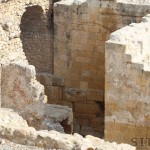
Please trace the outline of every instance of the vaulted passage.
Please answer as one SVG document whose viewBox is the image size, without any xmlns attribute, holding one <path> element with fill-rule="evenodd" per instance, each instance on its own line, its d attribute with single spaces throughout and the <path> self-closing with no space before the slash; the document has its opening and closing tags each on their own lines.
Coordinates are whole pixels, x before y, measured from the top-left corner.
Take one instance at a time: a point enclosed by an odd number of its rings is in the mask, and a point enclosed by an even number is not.
<svg viewBox="0 0 150 150">
<path fill-rule="evenodd" d="M 44 13 L 41 6 L 33 6 L 31 7 L 27 7 L 25 12 L 22 17 L 21 22 L 20 29 L 21 27 L 21 38 L 23 46 L 23 49 L 28 60 L 30 64 L 35 66 L 37 72 L 48 72 L 52 73 L 53 71 L 53 30 L 52 26 L 50 29 L 49 21 L 48 23 L 47 17 Z"/>
</svg>

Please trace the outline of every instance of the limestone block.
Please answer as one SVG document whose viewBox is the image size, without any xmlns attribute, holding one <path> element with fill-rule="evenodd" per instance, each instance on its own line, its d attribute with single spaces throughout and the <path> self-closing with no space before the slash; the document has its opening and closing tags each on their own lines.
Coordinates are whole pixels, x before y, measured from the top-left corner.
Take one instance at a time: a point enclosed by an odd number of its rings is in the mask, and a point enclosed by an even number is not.
<svg viewBox="0 0 150 150">
<path fill-rule="evenodd" d="M 39 79 L 40 83 L 46 86 L 51 86 L 52 84 L 52 79 L 53 75 L 48 73 L 37 73 L 37 76 L 36 74 L 38 81 Z"/>
<path fill-rule="evenodd" d="M 64 78 L 56 76 L 54 76 L 52 80 L 52 85 L 54 86 L 58 86 L 63 87 L 64 85 Z"/>
<path fill-rule="evenodd" d="M 104 118 L 102 117 L 95 117 L 97 118 L 92 118 L 91 121 L 91 126 L 92 128 L 100 130 L 100 128 L 102 132 L 104 129 Z"/>
<path fill-rule="evenodd" d="M 86 114 L 95 114 L 95 115 L 99 113 L 100 111 L 99 105 L 95 104 L 85 104 L 75 103 L 75 107 L 74 111 L 79 113 Z"/>
<path fill-rule="evenodd" d="M 64 99 L 68 101 L 80 103 L 86 103 L 86 99 L 87 95 L 85 90 L 76 89 L 70 88 L 65 88 L 65 92 L 64 90 L 65 94 L 64 92 L 65 96 Z"/>
<path fill-rule="evenodd" d="M 80 88 L 83 90 L 87 90 L 88 88 L 88 82 L 82 81 L 80 81 Z"/>
<path fill-rule="evenodd" d="M 61 102 L 63 99 L 63 88 L 62 87 L 54 86 L 45 86 L 45 92 L 48 97 L 48 102 L 51 103 L 55 103 L 56 105 L 57 102 Z"/>
<path fill-rule="evenodd" d="M 35 67 L 31 65 L 30 65 L 26 67 L 26 76 L 31 78 L 35 77 L 36 73 L 35 71 Z"/>
<path fill-rule="evenodd" d="M 53 75 L 49 73 L 37 73 L 37 78 L 43 85 L 48 86 L 61 86 L 59 87 L 64 86 L 64 79 L 61 77 Z"/>
<path fill-rule="evenodd" d="M 90 124 L 90 123 L 89 119 L 83 118 L 77 118 L 76 116 L 75 120 L 75 124 L 76 123 L 81 126 L 89 126 Z"/>
<path fill-rule="evenodd" d="M 72 114 L 73 116 L 72 111 L 72 109 L 66 106 L 57 105 L 51 104 L 46 104 L 45 115 L 49 117 L 49 118 L 54 120 L 56 122 L 61 122 L 66 119 L 68 119 L 68 125 L 70 125 L 73 121 Z"/>
<path fill-rule="evenodd" d="M 103 101 L 104 100 L 104 96 L 103 91 L 95 90 L 87 90 L 87 100 L 94 101 Z"/>
<path fill-rule="evenodd" d="M 143 17 L 141 21 L 144 22 L 150 22 L 150 17 L 148 16 L 144 16 L 146 17 Z"/>
<path fill-rule="evenodd" d="M 40 83 L 36 81 L 34 75 L 35 75 L 35 71 L 33 66 L 25 65 L 27 64 L 17 63 L 10 63 L 12 64 L 4 65 L 2 67 L 2 76 L 1 76 L 3 81 L 2 86 L 2 97 L 3 95 L 2 103 L 3 107 L 10 108 L 12 108 L 17 111 L 25 117 L 30 117 L 28 116 L 29 114 L 34 118 L 38 118 L 42 116 L 44 111 L 44 103 L 47 101 L 45 96 L 44 93 L 44 88 Z M 13 75 L 9 73 L 13 71 Z"/>
<path fill-rule="evenodd" d="M 11 109 L 5 108 L 1 108 L 0 111 L 0 124 L 2 125 L 7 124 L 8 126 L 9 128 L 9 126 L 14 127 L 24 127 L 24 128 L 28 127 L 27 122 L 20 116 L 19 116 L 17 112 L 15 112 Z"/>
</svg>

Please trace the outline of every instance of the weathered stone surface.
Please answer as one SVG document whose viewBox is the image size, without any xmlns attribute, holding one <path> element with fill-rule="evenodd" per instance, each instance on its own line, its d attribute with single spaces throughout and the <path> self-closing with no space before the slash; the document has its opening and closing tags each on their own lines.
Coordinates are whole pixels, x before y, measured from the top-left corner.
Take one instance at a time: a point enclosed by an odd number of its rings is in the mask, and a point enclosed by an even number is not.
<svg viewBox="0 0 150 150">
<path fill-rule="evenodd" d="M 40 83 L 35 80 L 35 69 L 33 66 L 21 64 L 14 63 L 10 63 L 12 64 L 2 66 L 2 81 L 3 79 L 2 86 L 2 107 L 11 108 L 12 108 L 20 114 L 27 120 L 30 125 L 36 127 L 36 129 L 41 129 L 56 130 L 61 132 L 65 132 L 64 131 L 63 127 L 59 124 L 64 120 L 68 119 L 68 126 L 71 126 L 73 120 L 72 115 L 72 110 L 67 107 L 63 106 L 51 105 L 45 104 L 46 102 L 46 98 L 44 94 L 44 88 Z M 9 73 L 13 71 L 13 75 Z"/>
<path fill-rule="evenodd" d="M 38 130 L 55 130 L 64 133 L 64 131 L 67 131 L 67 133 L 72 133 L 73 115 L 72 109 L 66 106 L 57 105 L 51 104 L 45 104 L 45 107 L 43 116 L 38 118 L 37 120 L 33 118 L 27 118 L 27 121 L 29 125 L 34 127 Z"/>
<path fill-rule="evenodd" d="M 64 100 L 65 98 L 65 100 L 73 102 L 86 103 L 87 95 L 86 91 L 84 90 L 69 88 L 65 88 L 64 94 L 65 94 Z"/>
<path fill-rule="evenodd" d="M 3 150 L 44 150 L 44 148 L 37 147 L 33 146 L 29 146 L 17 144 L 9 141 L 5 139 L 0 139 L 0 149 Z"/>
<path fill-rule="evenodd" d="M 130 139 L 134 137 L 142 137 L 149 136 L 149 109 L 150 105 L 149 100 L 150 93 L 149 92 L 149 82 L 150 84 L 149 75 L 150 68 L 149 61 L 149 48 L 150 24 L 149 19 L 149 15 L 143 18 L 144 22 L 137 24 L 132 24 L 121 29 L 111 34 L 110 39 L 106 44 L 106 48 L 105 57 L 106 61 L 105 90 L 105 105 L 106 103 L 105 110 L 105 136 L 108 141 L 114 139 L 118 142 L 126 141 L 127 143 L 131 143 Z M 125 131 L 120 135 L 124 127 Z M 129 133 L 126 137 L 125 133 Z M 113 132 L 110 132 L 110 127 Z"/>
<path fill-rule="evenodd" d="M 105 84 L 105 75 L 107 68 L 106 59 L 110 59 L 105 57 L 105 43 L 109 38 L 109 34 L 132 23 L 139 23 L 142 17 L 150 12 L 149 9 L 149 0 L 143 1 L 145 0 L 129 0 L 125 1 L 121 0 L 83 0 L 84 1 L 79 0 L 75 1 L 71 0 L 72 1 L 60 1 L 54 4 L 54 24 L 55 28 L 54 45 L 54 74 L 63 77 L 65 81 L 65 97 L 64 99 L 71 102 L 75 113 L 79 112 L 85 116 L 88 111 L 88 115 L 93 114 L 93 105 L 96 105 L 96 102 L 100 102 L 99 105 L 100 106 L 99 111 L 97 108 L 97 113 L 102 115 L 96 116 L 102 118 L 100 123 L 104 125 L 104 114 L 105 102 L 104 100 L 105 88 L 111 84 Z M 84 124 L 86 119 L 81 117 L 74 118 L 79 122 Z M 112 63 L 116 62 L 115 58 L 112 58 Z M 119 54 L 115 57 L 120 58 L 122 57 Z M 106 113 L 111 113 L 107 108 Z M 105 129 L 103 127 L 98 129 Z M 125 114 L 124 112 L 120 117 Z M 136 67 L 140 67 L 138 64 Z M 89 103 L 89 107 L 85 107 L 88 105 Z M 80 127 L 80 124 L 76 125 Z M 145 23 L 148 19 L 147 17 Z M 118 72 L 120 71 L 116 69 Z"/>
<path fill-rule="evenodd" d="M 5 0 L 7 1 L 0 1 L 0 14 L 1 12 L 0 21 L 0 31 L 1 35 L 0 39 L 1 43 L 1 48 L 0 46 L 1 53 L 0 57 L 1 59 L 0 61 L 6 63 L 17 61 L 21 61 L 22 62 L 27 63 L 27 61 L 24 53 L 22 47 L 22 43 L 20 37 L 20 30 L 21 18 L 23 14 L 26 10 L 25 8 L 29 6 L 30 7 L 31 7 L 38 4 L 41 8 L 43 11 L 43 13 L 44 15 L 49 8 L 51 9 L 52 3 L 53 2 L 45 0 L 43 1 L 31 1 L 33 0 L 25 1 L 16 1 L 8 0 L 10 1 Z M 9 10 L 7 12 L 3 13 L 5 10 Z M 4 56 L 5 54 L 5 58 Z"/>
<path fill-rule="evenodd" d="M 55 131 L 51 131 L 49 132 L 45 130 L 41 131 L 37 131 L 33 128 L 29 127 L 28 126 L 26 122 L 23 118 L 13 111 L 9 109 L 2 109 L 1 107 L 0 112 L 0 137 L 12 141 L 16 143 L 25 145 L 26 144 L 31 146 L 35 146 L 42 147 L 46 149 L 52 149 L 50 148 L 70 150 L 71 149 L 82 149 L 84 150 L 90 148 L 95 149 L 95 148 L 104 150 L 110 148 L 108 149 L 113 149 L 114 147 L 114 150 L 118 149 L 121 150 L 126 150 L 126 148 L 129 150 L 134 150 L 135 148 L 131 146 L 127 145 L 118 145 L 115 143 L 112 144 L 91 136 L 88 136 L 85 138 L 77 134 L 72 135 L 64 134 Z M 4 142 L 0 144 L 5 144 Z"/>
<path fill-rule="evenodd" d="M 8 127 L 13 127 L 11 128 L 17 127 L 15 128 L 19 127 L 18 128 L 20 127 L 27 128 L 28 126 L 26 121 L 20 116 L 19 116 L 17 112 L 15 112 L 11 109 L 5 108 L 1 108 L 0 111 L 0 125 L 6 125 L 6 123 Z"/>
<path fill-rule="evenodd" d="M 88 90 L 87 93 L 87 100 L 96 101 L 103 101 L 104 100 L 104 96 L 103 91 L 98 91 L 100 90 L 95 91 L 97 90 Z"/>
<path fill-rule="evenodd" d="M 11 108 L 18 112 L 27 119 L 30 115 L 31 118 L 38 118 L 36 119 L 42 118 L 42 117 L 44 114 L 44 108 L 45 110 L 44 102 L 45 104 L 47 100 L 45 95 L 44 94 L 44 88 L 40 83 L 35 80 L 35 68 L 32 66 L 27 65 L 19 63 L 11 63 L 13 64 L 6 65 L 2 65 L 2 91 L 2 107 Z M 10 72 L 13 72 L 11 75 Z"/>
<path fill-rule="evenodd" d="M 150 1 L 148 0 L 125 0 L 127 1 L 119 0 L 115 0 L 118 2 L 122 2 L 129 3 L 133 4 L 131 3 L 136 4 L 150 4 Z"/>
<path fill-rule="evenodd" d="M 85 105 L 78 103 L 76 103 L 75 106 L 75 112 L 89 114 L 89 115 L 92 114 L 98 114 L 100 109 L 98 105 L 96 104 L 83 104 Z"/>
<path fill-rule="evenodd" d="M 30 125 L 40 129 L 53 129 L 63 132 L 62 126 L 60 125 L 61 121 L 65 121 L 70 118 L 70 112 L 68 108 L 62 107 L 53 108 L 45 105 L 46 99 L 44 92 L 44 86 L 49 102 L 65 104 L 71 102 L 72 107 L 76 115 L 75 122 L 80 131 L 85 135 L 88 133 L 95 135 L 104 131 L 104 115 L 105 113 L 106 137 L 109 139 L 120 142 L 129 142 L 126 138 L 130 139 L 132 134 L 136 136 L 135 131 L 143 132 L 141 135 L 145 136 L 149 135 L 149 124 L 150 120 L 149 109 L 149 73 L 150 69 L 149 64 L 149 15 L 142 19 L 143 23 L 137 25 L 133 24 L 116 32 L 111 35 L 110 40 L 106 45 L 105 50 L 105 41 L 109 39 L 109 34 L 131 23 L 139 22 L 144 15 L 150 12 L 148 0 L 142 0 L 138 1 L 132 0 L 128 0 L 124 4 L 122 0 L 70 0 L 60 1 L 55 4 L 53 10 L 52 1 L 44 0 L 29 0 L 25 1 L 17 0 L 0 0 L 0 62 L 2 64 L 2 70 L 0 74 L 1 82 L 0 84 L 2 100 L 2 107 L 12 108 L 27 120 Z M 49 135 L 49 132 L 39 131 L 38 133 L 32 128 L 27 129 L 21 128 L 9 128 L 1 126 L 0 132 L 5 138 L 12 139 L 15 137 L 14 141 L 19 141 L 26 144 L 32 133 L 31 142 L 33 145 L 44 146 L 48 149 L 50 144 L 53 148 L 73 149 L 71 148 L 82 149 L 95 149 L 92 143 L 89 139 L 80 137 L 80 141 L 76 141 L 74 137 L 53 132 L 54 137 Z M 35 69 L 38 73 L 37 78 L 43 85 L 36 81 L 36 74 Z M 109 124 L 116 131 L 112 132 L 109 129 Z M 124 124 L 127 129 L 125 134 L 123 130 Z M 106 102 L 104 102 L 103 92 L 105 95 Z M 136 124 L 136 131 L 132 127 Z M 140 129 L 140 125 L 145 126 Z M 146 5 L 138 5 L 140 4 L 148 4 Z M 131 127 L 127 127 L 130 123 Z M 117 148 L 117 144 L 113 147 Z M 58 136 L 62 137 L 59 140 Z M 104 107 L 106 109 L 104 114 Z M 28 64 L 34 65 L 34 67 Z M 54 73 L 55 75 L 49 74 Z"/>
<path fill-rule="evenodd" d="M 44 85 L 47 86 L 58 86 L 63 87 L 64 85 L 64 79 L 62 77 L 56 76 L 52 74 L 48 73 L 37 73 L 37 75 L 36 75 L 38 80 Z"/>
<path fill-rule="evenodd" d="M 46 104 L 45 113 L 46 116 L 49 116 L 50 119 L 52 119 L 56 122 L 61 122 L 66 119 L 68 119 L 68 125 L 72 123 L 73 118 L 72 109 L 66 106 L 56 105 Z"/>
<path fill-rule="evenodd" d="M 63 91 L 62 87 L 56 86 L 45 86 L 45 92 L 48 97 L 48 103 L 55 104 L 60 104 L 62 102 L 63 98 Z"/>
</svg>

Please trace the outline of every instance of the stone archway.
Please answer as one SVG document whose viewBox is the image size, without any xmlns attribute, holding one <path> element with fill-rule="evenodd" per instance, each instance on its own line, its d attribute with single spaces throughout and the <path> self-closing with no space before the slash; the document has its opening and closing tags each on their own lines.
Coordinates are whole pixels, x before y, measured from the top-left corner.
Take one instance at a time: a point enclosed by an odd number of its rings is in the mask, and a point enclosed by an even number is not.
<svg viewBox="0 0 150 150">
<path fill-rule="evenodd" d="M 36 69 L 37 72 L 46 72 L 53 73 L 53 27 L 52 25 L 50 29 L 47 23 L 51 24 L 48 21 L 47 17 L 43 12 L 43 10 L 41 6 L 36 6 L 38 5 L 35 6 L 27 7 L 26 10 L 21 19 L 20 30 L 21 28 L 21 37 L 23 48 L 24 51 L 28 61 L 29 61 L 29 64 L 34 65 Z"/>
</svg>

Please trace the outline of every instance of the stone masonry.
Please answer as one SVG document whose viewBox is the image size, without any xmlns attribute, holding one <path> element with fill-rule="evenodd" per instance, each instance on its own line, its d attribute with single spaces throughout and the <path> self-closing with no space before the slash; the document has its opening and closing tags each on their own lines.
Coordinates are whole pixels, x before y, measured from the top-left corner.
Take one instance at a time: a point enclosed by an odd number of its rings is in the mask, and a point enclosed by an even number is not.
<svg viewBox="0 0 150 150">
<path fill-rule="evenodd" d="M 28 0 L 0 0 L 0 103 L 0 137 L 19 144 L 41 147 L 47 149 L 51 148 L 62 149 L 79 149 L 83 150 L 90 149 L 109 149 L 114 150 L 118 149 L 131 150 L 136 148 L 128 145 L 112 143 L 105 142 L 96 137 L 104 138 L 109 141 L 119 143 L 127 143 L 141 149 L 136 144 L 131 142 L 131 138 L 144 138 L 150 136 L 149 119 L 149 70 L 149 60 L 150 56 L 149 52 L 150 20 L 150 0 L 129 0 L 125 1 L 119 0 Z M 141 145 L 146 150 L 150 148 Z M 64 133 L 71 133 L 74 135 L 69 135 Z M 13 120 L 16 116 L 16 121 Z M 76 132 L 82 135 L 75 134 Z"/>
<path fill-rule="evenodd" d="M 52 128 L 56 125 L 57 130 L 64 132 L 64 130 L 68 130 L 65 128 L 70 128 L 69 134 L 72 129 L 72 110 L 65 106 L 58 107 L 54 106 L 50 106 L 46 104 L 47 100 L 47 97 L 44 92 L 44 86 L 39 83 L 36 79 L 36 70 L 38 73 L 36 66 L 29 65 L 30 61 L 27 59 L 26 54 L 24 50 L 24 46 L 22 41 L 22 34 L 21 29 L 23 28 L 25 30 L 22 26 L 22 16 L 24 19 L 24 12 L 26 12 L 26 8 L 34 7 L 38 7 L 38 11 L 40 8 L 40 13 L 46 14 L 48 16 L 48 12 L 50 13 L 52 9 L 52 2 L 46 1 L 39 1 L 41 2 L 33 1 L 19 1 L 13 0 L 11 1 L 4 1 L 0 2 L 0 18 L 0 39 L 1 43 L 0 44 L 0 58 L 1 66 L 0 64 L 1 93 L 0 98 L 1 96 L 1 106 L 7 108 L 11 108 L 18 112 L 23 118 L 27 120 L 29 125 L 33 126 L 37 129 L 47 129 Z M 44 20 L 44 24 L 46 27 L 48 20 L 45 16 Z M 55 115 L 51 114 L 57 112 L 56 109 L 61 111 Z M 39 15 L 39 12 L 34 11 L 33 12 Z M 54 111 L 47 111 L 47 109 L 51 109 Z M 37 28 L 42 25 L 40 23 Z M 43 16 L 41 14 L 41 21 Z M 46 30 L 40 29 L 44 32 Z M 35 19 L 37 22 L 36 14 Z M 62 122 L 67 121 L 64 123 Z M 24 21 L 27 22 L 27 20 Z M 60 124 L 63 123 L 63 125 Z"/>
<path fill-rule="evenodd" d="M 104 119 L 105 97 L 104 99 L 105 91 L 105 77 L 106 67 L 105 48 L 105 43 L 109 38 L 109 34 L 133 22 L 135 23 L 139 23 L 142 17 L 148 13 L 149 13 L 149 5 L 143 5 L 139 6 L 138 1 L 137 4 L 130 4 L 120 3 L 112 1 L 96 0 L 91 0 L 75 1 L 71 1 L 61 1 L 54 4 L 54 24 L 55 28 L 54 41 L 54 74 L 63 77 L 65 82 L 64 93 L 65 97 L 64 97 L 63 101 L 71 102 L 68 106 L 72 106 L 74 113 L 75 119 L 74 130 L 84 135 L 88 134 L 92 134 L 96 136 L 103 137 L 104 133 Z M 149 2 L 144 2 L 147 4 Z"/>
</svg>

